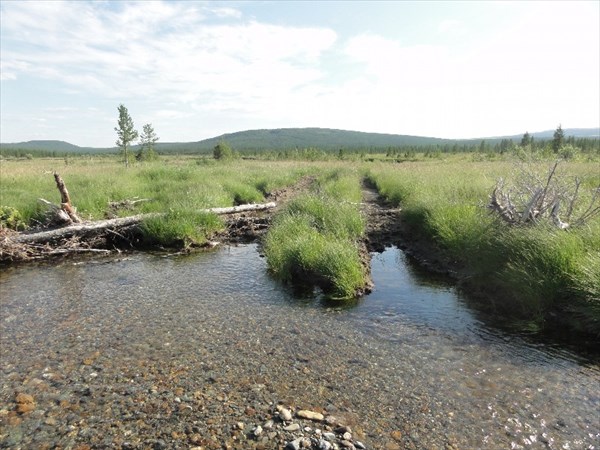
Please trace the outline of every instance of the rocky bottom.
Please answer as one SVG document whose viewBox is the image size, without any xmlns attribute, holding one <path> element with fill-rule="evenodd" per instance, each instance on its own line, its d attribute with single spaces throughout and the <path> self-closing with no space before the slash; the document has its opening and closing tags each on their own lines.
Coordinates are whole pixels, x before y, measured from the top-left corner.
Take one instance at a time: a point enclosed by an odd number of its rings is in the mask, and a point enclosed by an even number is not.
<svg viewBox="0 0 600 450">
<path fill-rule="evenodd" d="M 159 255 L 137 254 L 118 259 L 70 261 L 59 265 L 10 268 L 0 274 L 0 448 L 21 449 L 359 449 L 594 448 L 600 440 L 597 418 L 600 375 L 597 364 L 581 364 L 506 335 L 496 336 L 480 324 L 464 306 L 432 296 L 432 309 L 439 317 L 437 323 L 409 315 L 432 295 L 429 285 L 411 287 L 408 276 L 396 274 L 395 259 L 380 261 L 378 271 L 389 270 L 388 290 L 380 283 L 373 294 L 353 304 L 332 304 L 317 294 L 299 296 L 269 278 L 255 245 L 220 249 L 216 252 L 166 258 Z M 410 298 L 414 306 L 405 311 L 402 304 Z M 439 297 L 452 294 L 442 286 Z"/>
</svg>

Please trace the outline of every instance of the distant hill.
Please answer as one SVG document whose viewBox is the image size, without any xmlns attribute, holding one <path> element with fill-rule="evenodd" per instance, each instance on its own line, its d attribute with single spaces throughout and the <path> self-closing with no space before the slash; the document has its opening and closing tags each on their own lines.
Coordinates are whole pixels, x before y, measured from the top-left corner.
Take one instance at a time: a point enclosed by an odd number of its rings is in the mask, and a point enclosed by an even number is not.
<svg viewBox="0 0 600 450">
<path fill-rule="evenodd" d="M 313 147 L 327 150 L 343 148 L 347 149 L 396 147 L 408 145 L 430 145 L 450 143 L 451 140 L 427 137 L 362 132 L 320 128 L 285 128 L 281 129 L 274 129 L 252 130 L 226 134 L 196 143 L 199 148 L 212 150 L 223 139 L 235 149 L 242 150 L 275 150 Z"/>
<path fill-rule="evenodd" d="M 577 138 L 600 138 L 600 128 L 569 128 L 567 129 L 563 129 L 565 136 L 573 136 Z M 548 130 L 546 131 L 530 133 L 533 137 L 540 139 L 552 139 L 555 130 Z"/>
<path fill-rule="evenodd" d="M 312 147 L 325 150 L 350 149 L 374 149 L 391 147 L 471 144 L 485 140 L 490 144 L 506 139 L 519 142 L 523 134 L 508 136 L 488 137 L 466 140 L 441 139 L 440 138 L 352 131 L 321 128 L 283 128 L 274 129 L 251 130 L 231 133 L 195 142 L 156 143 L 156 148 L 159 152 L 172 153 L 210 153 L 221 140 L 228 142 L 235 150 L 289 150 L 297 148 L 302 149 Z M 0 149 L 17 149 L 35 151 L 63 153 L 104 153 L 117 152 L 116 148 L 103 148 L 81 147 L 60 140 L 38 140 L 16 143 L 1 143 Z M 571 128 L 564 131 L 565 136 L 600 138 L 600 128 Z M 552 139 L 554 129 L 540 132 L 529 132 L 535 139 Z M 131 150 L 136 151 L 137 146 L 133 146 Z"/>
<path fill-rule="evenodd" d="M 115 152 L 117 148 L 104 148 L 82 147 L 60 140 L 33 140 L 31 141 L 12 143 L 0 143 L 0 150 L 5 149 L 16 149 L 28 151 L 49 152 L 54 152 L 63 154 L 68 153 L 104 153 Z"/>
</svg>

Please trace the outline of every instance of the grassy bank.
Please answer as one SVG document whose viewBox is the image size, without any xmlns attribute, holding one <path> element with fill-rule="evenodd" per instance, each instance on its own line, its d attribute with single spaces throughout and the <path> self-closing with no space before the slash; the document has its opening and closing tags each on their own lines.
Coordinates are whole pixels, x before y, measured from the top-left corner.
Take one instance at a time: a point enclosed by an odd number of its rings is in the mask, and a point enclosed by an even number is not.
<svg viewBox="0 0 600 450">
<path fill-rule="evenodd" d="M 67 184 L 73 202 L 83 219 L 100 219 L 109 214 L 126 215 L 149 212 L 167 213 L 165 218 L 149 220 L 142 226 L 147 245 L 187 245 L 203 242 L 209 234 L 224 226 L 215 215 L 198 213 L 200 209 L 263 201 L 266 193 L 283 186 L 292 184 L 304 175 L 317 175 L 317 180 L 311 192 L 296 199 L 278 216 L 264 243 L 270 270 L 281 280 L 312 279 L 336 297 L 352 296 L 364 286 L 366 275 L 361 265 L 357 243 L 365 228 L 357 203 L 361 201 L 360 178 L 365 172 L 385 197 L 402 208 L 408 241 L 415 236 L 434 245 L 442 253 L 448 267 L 458 270 L 467 284 L 486 293 L 483 298 L 493 308 L 526 318 L 541 327 L 554 317 L 572 318 L 572 326 L 600 331 L 600 218 L 593 219 L 584 226 L 561 230 L 549 225 L 510 227 L 485 209 L 492 189 L 500 176 L 510 181 L 515 175 L 515 167 L 512 161 L 479 161 L 466 154 L 453 157 L 396 163 L 343 161 L 327 162 L 273 161 L 246 161 L 216 162 L 211 159 L 188 157 L 171 157 L 126 168 L 114 157 L 1 161 L 1 205 L 15 208 L 23 224 L 34 226 L 44 215 L 37 198 L 59 203 L 60 199 L 51 172 L 58 171 Z M 600 185 L 600 176 L 595 163 L 572 161 L 561 166 L 563 180 L 570 181 L 576 176 L 583 180 L 579 194 L 583 201 L 593 187 Z M 151 200 L 128 210 L 111 211 L 109 203 L 137 197 Z M 534 166 L 542 179 L 550 163 L 539 160 Z"/>
<path fill-rule="evenodd" d="M 450 264 L 460 269 L 468 284 L 489 294 L 492 308 L 529 319 L 533 325 L 542 326 L 556 314 L 568 312 L 573 321 L 572 326 L 600 332 L 600 220 L 596 217 L 584 226 L 563 231 L 548 224 L 512 228 L 485 209 L 492 188 L 499 176 L 509 180 L 515 176 L 515 166 L 508 162 L 489 163 L 445 161 L 441 162 L 378 166 L 370 169 L 369 176 L 382 194 L 395 204 L 402 206 L 405 223 L 410 231 L 407 235 L 433 242 Z M 564 180 L 570 179 L 576 176 L 584 180 L 580 194 L 583 206 L 591 189 L 600 184 L 600 177 L 594 164 L 570 163 L 562 167 Z M 542 176 L 549 163 L 539 162 L 536 169 Z"/>
<path fill-rule="evenodd" d="M 353 297 L 364 288 L 368 280 L 368 276 L 360 258 L 358 240 L 364 233 L 365 225 L 358 206 L 361 199 L 360 178 L 357 172 L 343 169 L 330 169 L 319 177 L 311 192 L 292 200 L 276 219 L 265 240 L 264 248 L 270 270 L 277 277 L 285 281 L 304 282 L 311 285 L 318 285 L 328 294 L 334 297 L 343 298 Z"/>
<path fill-rule="evenodd" d="M 0 206 L 9 206 L 16 209 L 23 223 L 31 227 L 43 219 L 44 209 L 36 199 L 44 198 L 54 203 L 60 203 L 60 197 L 52 175 L 53 171 L 59 172 L 67 185 L 73 203 L 84 220 L 102 219 L 109 215 L 125 216 L 141 213 L 156 212 L 167 213 L 166 218 L 148 220 L 143 227 L 143 234 L 148 244 L 178 245 L 203 242 L 207 235 L 224 226 L 215 215 L 197 213 L 202 209 L 213 207 L 223 207 L 246 203 L 257 203 L 263 201 L 265 194 L 280 187 L 292 184 L 311 169 L 297 163 L 261 163 L 245 162 L 217 163 L 213 160 L 193 158 L 164 158 L 159 161 L 134 165 L 126 168 L 115 158 L 83 158 L 72 158 L 66 163 L 61 159 L 40 159 L 13 161 L 3 161 L 1 165 L 2 191 Z M 109 202 L 117 202 L 133 198 L 148 199 L 132 208 L 114 211 L 109 206 Z"/>
</svg>

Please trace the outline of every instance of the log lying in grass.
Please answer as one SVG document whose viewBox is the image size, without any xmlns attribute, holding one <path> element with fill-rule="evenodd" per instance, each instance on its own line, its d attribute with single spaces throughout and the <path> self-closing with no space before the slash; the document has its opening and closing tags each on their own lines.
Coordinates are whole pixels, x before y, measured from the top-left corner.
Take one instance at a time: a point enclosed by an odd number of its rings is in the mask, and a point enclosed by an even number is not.
<svg viewBox="0 0 600 450">
<path fill-rule="evenodd" d="M 147 213 L 121 218 L 111 219 L 79 224 L 51 230 L 28 234 L 24 233 L 7 238 L 12 242 L 17 243 L 29 244 L 51 242 L 56 240 L 70 238 L 74 236 L 83 236 L 132 226 L 140 224 L 143 220 L 154 217 L 160 217 L 165 215 L 160 213 Z M 261 211 L 271 209 L 276 207 L 276 203 L 271 202 L 262 204 L 251 204 L 222 208 L 211 208 L 202 210 L 198 212 L 214 213 L 218 215 L 231 214 L 252 211 Z"/>
</svg>

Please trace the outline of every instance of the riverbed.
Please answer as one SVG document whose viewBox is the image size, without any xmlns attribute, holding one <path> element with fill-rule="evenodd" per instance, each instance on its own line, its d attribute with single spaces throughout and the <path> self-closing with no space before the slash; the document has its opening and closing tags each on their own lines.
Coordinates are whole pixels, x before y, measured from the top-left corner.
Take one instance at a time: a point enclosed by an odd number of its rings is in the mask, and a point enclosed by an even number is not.
<svg viewBox="0 0 600 450">
<path fill-rule="evenodd" d="M 0 377 L 0 448 L 281 448 L 297 434 L 307 435 L 324 426 L 321 422 L 284 435 L 273 432 L 254 435 L 252 430 L 274 418 L 277 405 L 320 412 L 352 428 L 353 438 L 372 449 L 467 449 L 534 448 L 585 449 L 600 448 L 600 363 L 571 350 L 503 330 L 474 309 L 449 282 L 424 275 L 395 247 L 373 256 L 372 269 L 375 292 L 349 304 L 330 300 L 317 291 L 297 291 L 270 278 L 256 244 L 182 256 L 135 253 L 102 259 L 67 260 L 56 264 L 27 265 L 3 270 L 0 280 Z M 31 410 L 19 413 L 18 393 L 31 397 Z"/>
</svg>

